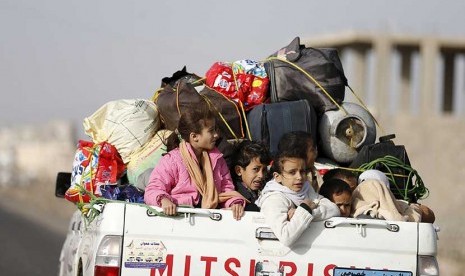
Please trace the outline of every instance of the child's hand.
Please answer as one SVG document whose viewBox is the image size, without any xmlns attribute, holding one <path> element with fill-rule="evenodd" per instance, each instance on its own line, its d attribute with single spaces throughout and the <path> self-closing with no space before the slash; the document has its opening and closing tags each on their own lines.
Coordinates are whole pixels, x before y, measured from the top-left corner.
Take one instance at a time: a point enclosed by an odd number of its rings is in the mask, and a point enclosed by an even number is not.
<svg viewBox="0 0 465 276">
<path fill-rule="evenodd" d="M 307 198 L 305 199 L 301 202 L 307 204 L 310 208 L 312 210 L 316 208 L 317 208 L 317 204 L 314 203 L 316 202 L 311 201 L 311 200 Z"/>
<path fill-rule="evenodd" d="M 232 209 L 234 219 L 239 220 L 243 216 L 244 212 L 244 206 L 241 204 L 235 204 L 231 205 L 231 211 Z"/>
<path fill-rule="evenodd" d="M 163 210 L 163 211 L 166 215 L 173 216 L 177 214 L 176 209 L 177 206 L 167 198 L 162 198 L 161 201 L 161 206 Z"/>
<path fill-rule="evenodd" d="M 292 208 L 288 210 L 288 220 L 290 221 L 293 216 L 295 212 L 296 208 Z"/>
</svg>

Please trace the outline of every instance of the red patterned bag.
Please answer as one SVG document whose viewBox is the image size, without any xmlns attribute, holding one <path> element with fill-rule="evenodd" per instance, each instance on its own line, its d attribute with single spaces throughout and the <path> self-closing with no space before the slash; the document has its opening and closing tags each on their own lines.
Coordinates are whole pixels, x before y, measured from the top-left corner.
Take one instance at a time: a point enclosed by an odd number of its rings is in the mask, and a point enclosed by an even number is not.
<svg viewBox="0 0 465 276">
<path fill-rule="evenodd" d="M 73 164 L 73 169 L 71 179 L 71 185 L 65 194 L 65 198 L 72 202 L 90 202 L 90 195 L 83 190 L 85 190 L 94 195 L 101 196 L 100 185 L 111 184 L 115 184 L 125 171 L 125 166 L 115 147 L 106 142 L 95 144 L 89 141 L 80 140 L 76 152 Z"/>
<path fill-rule="evenodd" d="M 241 103 L 245 110 L 247 111 L 255 106 L 265 102 L 268 97 L 268 88 L 269 80 L 263 67 L 262 69 L 259 63 L 249 60 L 240 60 L 242 61 L 237 61 L 232 64 L 221 62 L 217 62 L 213 64 L 206 74 L 205 84 L 213 89 L 238 103 Z"/>
</svg>

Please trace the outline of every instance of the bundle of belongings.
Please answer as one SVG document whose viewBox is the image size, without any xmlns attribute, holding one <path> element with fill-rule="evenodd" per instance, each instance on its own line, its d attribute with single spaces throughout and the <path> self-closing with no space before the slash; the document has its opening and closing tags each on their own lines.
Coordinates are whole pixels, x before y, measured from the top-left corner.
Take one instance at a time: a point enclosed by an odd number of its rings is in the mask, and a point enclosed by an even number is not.
<svg viewBox="0 0 465 276">
<path fill-rule="evenodd" d="M 311 134 L 319 148 L 318 158 L 335 167 L 349 166 L 360 172 L 374 168 L 396 177 L 390 178 L 391 188 L 374 181 L 364 181 L 354 192 L 355 215 L 365 215 L 377 218 L 418 221 L 417 211 L 410 205 L 428 194 L 421 182 L 410 181 L 415 177 L 421 180 L 417 174 L 401 178 L 397 176 L 407 173 L 406 166 L 410 165 L 405 149 L 386 141 L 375 143 L 376 133 L 375 120 L 362 104 L 344 102 L 345 90 L 348 85 L 337 50 L 332 48 L 312 48 L 301 44 L 298 36 L 291 43 L 271 54 L 263 61 L 244 59 L 231 62 L 220 61 L 213 63 L 203 76 L 188 72 L 186 66 L 161 80 L 161 84 L 151 99 L 123 99 L 108 102 L 83 121 L 84 128 L 91 141 L 79 141 L 73 165 L 71 186 L 66 193 L 66 198 L 73 202 L 88 202 L 93 196 L 142 203 L 144 190 L 151 173 L 161 157 L 166 153 L 167 138 L 176 130 L 180 115 L 184 110 L 195 108 L 201 103 L 207 103 L 216 115 L 216 123 L 220 137 L 217 141 L 217 146 L 230 166 L 235 143 L 244 139 L 261 141 L 269 148 L 272 155 L 276 153 L 279 140 L 283 134 L 292 131 L 305 131 Z M 402 164 L 393 165 L 378 159 L 393 154 Z M 337 152 L 350 157 L 338 159 Z M 404 206 L 398 199 L 406 201 Z"/>
<path fill-rule="evenodd" d="M 154 159 L 153 165 L 162 153 L 154 157 L 147 157 L 151 154 L 144 154 L 145 150 L 156 151 L 163 147 L 156 143 L 159 139 L 156 134 L 160 127 L 160 122 L 156 106 L 152 101 L 143 99 L 126 99 L 108 102 L 89 117 L 84 119 L 85 133 L 91 137 L 93 141 L 79 141 L 72 170 L 71 185 L 65 194 L 65 198 L 73 202 L 88 202 L 92 196 L 136 202 L 143 202 L 143 191 L 131 185 L 126 185 L 124 179 L 130 178 L 133 182 L 142 172 L 138 170 L 150 166 L 148 158 Z M 133 163 L 137 164 L 134 169 Z"/>
<path fill-rule="evenodd" d="M 370 169 L 365 171 L 359 176 L 358 185 L 353 192 L 352 197 L 352 216 L 358 218 L 372 218 L 396 221 L 427 222 L 435 222 L 434 213 L 426 206 L 415 203 L 410 203 L 404 200 L 396 199 L 390 188 L 390 183 L 386 175 L 382 171 Z"/>
</svg>

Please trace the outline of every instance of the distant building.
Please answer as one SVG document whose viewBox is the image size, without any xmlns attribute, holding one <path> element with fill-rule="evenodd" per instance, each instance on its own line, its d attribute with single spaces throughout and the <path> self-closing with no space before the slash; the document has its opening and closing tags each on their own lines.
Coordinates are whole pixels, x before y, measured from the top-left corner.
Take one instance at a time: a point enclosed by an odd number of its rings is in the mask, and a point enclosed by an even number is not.
<svg viewBox="0 0 465 276">
<path fill-rule="evenodd" d="M 75 141 L 74 128 L 72 122 L 58 121 L 51 121 L 42 125 L 11 127 L 0 129 L 0 186 L 27 185 L 35 181 L 42 180 L 53 181 L 58 171 L 71 171 L 73 157 L 75 150 Z"/>
<path fill-rule="evenodd" d="M 352 31 L 302 39 L 303 44 L 313 47 L 333 47 L 339 50 L 349 84 L 354 90 L 366 103 L 369 108 L 381 119 L 403 114 L 418 116 L 433 115 L 463 117 L 465 113 L 465 37 L 420 36 L 408 34 L 375 33 Z M 346 97 L 351 98 L 351 93 L 347 88 Z"/>
</svg>

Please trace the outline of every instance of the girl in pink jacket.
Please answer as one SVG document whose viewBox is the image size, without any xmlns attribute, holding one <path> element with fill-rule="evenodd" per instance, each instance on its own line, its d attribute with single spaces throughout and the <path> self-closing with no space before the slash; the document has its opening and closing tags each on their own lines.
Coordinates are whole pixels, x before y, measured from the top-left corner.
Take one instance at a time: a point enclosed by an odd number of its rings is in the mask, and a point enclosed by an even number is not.
<svg viewBox="0 0 465 276">
<path fill-rule="evenodd" d="M 235 191 L 231 176 L 225 160 L 215 145 L 218 135 L 215 128 L 215 119 L 213 114 L 206 106 L 195 110 L 189 110 L 181 115 L 178 125 L 178 129 L 168 138 L 167 147 L 168 153 L 162 157 L 152 172 L 145 192 L 144 199 L 146 204 L 162 207 L 165 214 L 170 215 L 176 215 L 176 206 L 183 205 L 212 209 L 220 207 L 231 208 L 235 219 L 240 219 L 244 211 L 245 200 L 239 193 Z"/>
</svg>

